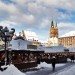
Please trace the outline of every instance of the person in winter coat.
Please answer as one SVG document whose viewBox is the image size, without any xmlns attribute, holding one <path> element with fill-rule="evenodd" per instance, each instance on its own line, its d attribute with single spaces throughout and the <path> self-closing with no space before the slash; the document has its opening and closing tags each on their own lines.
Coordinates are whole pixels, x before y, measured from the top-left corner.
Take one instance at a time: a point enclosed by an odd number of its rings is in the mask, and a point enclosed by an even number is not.
<svg viewBox="0 0 75 75">
<path fill-rule="evenodd" d="M 74 55 L 71 55 L 71 62 L 74 62 Z"/>
<path fill-rule="evenodd" d="M 52 58 L 52 66 L 54 72 L 55 70 L 56 59 L 54 55 Z"/>
</svg>

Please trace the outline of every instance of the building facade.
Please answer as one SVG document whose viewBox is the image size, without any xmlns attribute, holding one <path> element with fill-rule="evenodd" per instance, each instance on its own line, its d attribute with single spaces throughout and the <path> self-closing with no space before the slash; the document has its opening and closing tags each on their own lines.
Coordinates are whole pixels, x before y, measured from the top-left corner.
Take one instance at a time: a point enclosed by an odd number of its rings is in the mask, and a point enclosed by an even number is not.
<svg viewBox="0 0 75 75">
<path fill-rule="evenodd" d="M 51 24 L 49 37 L 48 42 L 48 46 L 57 46 L 61 44 L 62 45 L 65 47 L 75 47 L 75 31 L 70 33 L 71 34 L 67 33 L 70 35 L 64 35 L 66 36 L 59 37 L 58 32 L 59 32 L 58 29 L 57 24 L 54 24 L 52 20 Z"/>
<path fill-rule="evenodd" d="M 36 45 L 37 46 L 41 45 L 41 42 L 38 41 L 38 38 L 35 32 L 29 31 L 24 31 L 24 29 L 21 33 L 22 37 L 26 40 L 30 41 L 32 44 L 32 45 Z"/>
<path fill-rule="evenodd" d="M 75 47 L 75 36 L 70 36 L 66 37 L 62 37 L 58 38 L 58 44 L 61 44 L 65 47 Z"/>
</svg>

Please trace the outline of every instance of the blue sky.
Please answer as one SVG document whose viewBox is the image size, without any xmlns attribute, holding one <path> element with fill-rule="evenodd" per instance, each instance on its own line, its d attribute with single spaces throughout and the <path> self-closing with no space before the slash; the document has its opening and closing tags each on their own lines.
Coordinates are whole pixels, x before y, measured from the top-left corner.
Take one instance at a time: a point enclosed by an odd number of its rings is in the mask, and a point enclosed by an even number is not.
<svg viewBox="0 0 75 75">
<path fill-rule="evenodd" d="M 49 35 L 51 21 L 54 20 L 56 22 L 57 22 L 59 30 L 59 36 L 60 36 L 68 32 L 75 30 L 75 0 L 0 0 L 0 25 L 5 26 L 3 27 L 8 26 L 9 28 L 13 28 L 12 27 L 16 29 L 16 33 L 21 32 L 23 30 L 30 30 L 36 33 L 39 38 L 39 40 L 47 41 L 46 40 L 48 39 Z"/>
</svg>

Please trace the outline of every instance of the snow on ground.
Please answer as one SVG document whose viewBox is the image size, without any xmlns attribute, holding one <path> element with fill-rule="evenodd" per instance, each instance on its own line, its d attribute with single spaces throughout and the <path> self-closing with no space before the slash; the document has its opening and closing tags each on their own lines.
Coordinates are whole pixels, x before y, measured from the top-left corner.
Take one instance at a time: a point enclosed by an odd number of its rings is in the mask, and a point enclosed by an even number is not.
<svg viewBox="0 0 75 75">
<path fill-rule="evenodd" d="M 55 75 L 75 75 L 75 66 L 71 66 L 73 67 L 68 68 L 63 71 L 56 73 L 58 74 L 52 74 Z"/>
<path fill-rule="evenodd" d="M 48 68 L 52 68 L 52 65 L 50 64 L 45 63 L 47 62 L 42 62 L 36 67 L 38 68 L 45 67 L 43 68 L 47 67 Z M 64 66 L 66 64 L 56 64 L 56 67 Z"/>
<path fill-rule="evenodd" d="M 66 61 L 71 62 L 71 59 L 69 58 L 66 59 L 68 60 Z"/>
<path fill-rule="evenodd" d="M 11 64 L 11 65 L 6 66 L 8 67 L 6 70 L 2 71 L 0 71 L 0 75 L 27 75 L 25 74 L 29 75 L 32 75 L 33 72 L 34 74 L 38 72 L 36 71 L 31 71 L 24 73 L 20 72 L 15 66 Z M 63 70 L 57 72 L 52 74 L 53 75 L 75 75 L 75 66 L 70 66 L 72 67 L 68 67 Z M 42 62 L 36 67 L 39 68 L 41 70 L 41 67 L 43 71 L 47 70 L 51 71 L 49 70 L 52 69 L 52 65 L 50 64 L 45 63 L 47 62 Z M 56 67 L 60 67 L 66 65 L 64 64 L 56 64 Z M 40 72 L 41 72 L 42 71 L 40 71 Z"/>
<path fill-rule="evenodd" d="M 29 71 L 25 73 L 28 75 L 37 75 L 37 72 L 39 72 L 43 70 L 45 73 L 47 69 L 47 71 L 53 70 L 52 69 L 52 64 L 47 64 L 46 62 L 42 62 L 39 64 L 38 65 L 36 68 L 40 70 L 38 71 L 39 70 L 33 71 Z M 66 65 L 64 64 L 56 64 L 56 67 L 60 67 Z"/>
<path fill-rule="evenodd" d="M 23 73 L 18 70 L 15 66 L 11 64 L 12 65 L 9 65 L 7 69 L 3 71 L 0 71 L 0 75 L 27 75 Z"/>
</svg>

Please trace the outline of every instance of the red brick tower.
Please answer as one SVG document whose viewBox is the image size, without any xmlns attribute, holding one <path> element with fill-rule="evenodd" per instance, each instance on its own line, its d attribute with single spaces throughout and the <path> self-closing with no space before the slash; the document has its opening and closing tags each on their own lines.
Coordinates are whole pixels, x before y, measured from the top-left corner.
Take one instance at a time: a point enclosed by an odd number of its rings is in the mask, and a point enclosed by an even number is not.
<svg viewBox="0 0 75 75">
<path fill-rule="evenodd" d="M 58 31 L 57 22 L 54 26 L 53 20 L 51 23 L 50 32 L 50 38 L 55 37 L 59 38 L 58 37 Z"/>
</svg>

